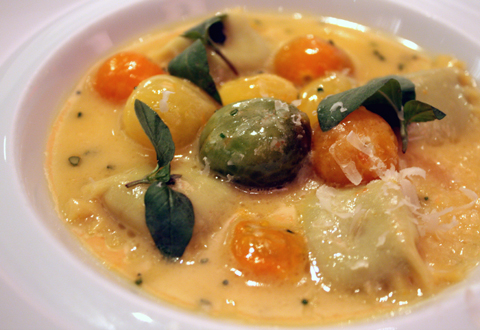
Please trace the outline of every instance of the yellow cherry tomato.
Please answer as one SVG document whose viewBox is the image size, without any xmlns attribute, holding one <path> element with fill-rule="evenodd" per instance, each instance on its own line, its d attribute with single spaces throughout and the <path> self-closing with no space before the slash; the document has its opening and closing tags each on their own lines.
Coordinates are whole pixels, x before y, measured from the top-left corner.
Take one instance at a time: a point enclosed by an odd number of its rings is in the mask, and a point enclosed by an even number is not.
<svg viewBox="0 0 480 330">
<path fill-rule="evenodd" d="M 188 80 L 168 75 L 158 75 L 145 80 L 144 79 L 130 96 L 125 106 L 122 117 L 123 128 L 127 136 L 146 147 L 154 148 L 144 132 L 136 116 L 134 106 L 135 100 L 138 99 L 152 108 L 162 119 L 170 130 L 176 149 L 178 150 L 190 144 L 196 138 L 198 130 L 204 125 L 219 106 L 209 95 Z"/>
<path fill-rule="evenodd" d="M 325 97 L 345 91 L 352 88 L 356 87 L 355 80 L 349 76 L 339 72 L 329 72 L 326 76 L 315 79 L 300 90 L 299 97 L 301 103 L 296 107 L 300 110 L 304 112 L 308 115 L 312 125 L 318 122 L 317 113 L 317 109 L 319 104 Z"/>
<path fill-rule="evenodd" d="M 264 73 L 248 77 L 237 78 L 222 85 L 219 91 L 222 101 L 226 105 L 232 103 L 249 99 L 264 97 L 270 97 L 279 99 L 285 102 L 290 103 L 298 98 L 298 92 L 295 86 L 289 81 L 277 75 Z"/>
</svg>

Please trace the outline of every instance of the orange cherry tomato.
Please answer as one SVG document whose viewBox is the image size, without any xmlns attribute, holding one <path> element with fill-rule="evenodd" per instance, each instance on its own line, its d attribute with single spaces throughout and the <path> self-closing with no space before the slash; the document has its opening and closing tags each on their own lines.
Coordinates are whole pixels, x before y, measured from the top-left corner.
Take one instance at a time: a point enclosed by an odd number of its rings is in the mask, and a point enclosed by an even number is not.
<svg viewBox="0 0 480 330">
<path fill-rule="evenodd" d="M 96 91 L 104 98 L 114 102 L 120 102 L 127 99 L 137 85 L 142 81 L 152 76 L 166 73 L 162 69 L 143 55 L 131 52 L 121 52 L 106 60 L 99 68 L 93 80 L 93 85 Z"/>
<path fill-rule="evenodd" d="M 352 61 L 345 52 L 328 41 L 313 35 L 306 35 L 294 39 L 282 47 L 277 53 L 274 60 L 274 69 L 277 74 L 291 81 L 298 86 L 301 86 L 316 78 L 323 76 L 330 71 L 342 71 L 348 68 L 349 74 L 353 74 L 354 68 Z"/>
<path fill-rule="evenodd" d="M 304 273 L 307 266 L 307 252 L 305 240 L 302 235 L 295 233 L 284 228 L 278 228 L 272 227 L 266 222 L 259 222 L 247 220 L 240 222 L 236 225 L 231 243 L 231 250 L 238 264 L 238 269 L 243 272 L 246 276 L 253 276 L 272 280 L 296 279 L 301 277 Z"/>
<path fill-rule="evenodd" d="M 327 184 L 334 186 L 343 186 L 350 185 L 356 180 L 363 184 L 379 178 L 381 173 L 393 166 L 397 169 L 399 160 L 397 138 L 391 127 L 381 116 L 369 111 L 362 106 L 351 113 L 336 126 L 327 132 L 321 131 L 318 123 L 315 127 L 312 139 L 312 162 L 315 172 L 324 179 Z"/>
</svg>

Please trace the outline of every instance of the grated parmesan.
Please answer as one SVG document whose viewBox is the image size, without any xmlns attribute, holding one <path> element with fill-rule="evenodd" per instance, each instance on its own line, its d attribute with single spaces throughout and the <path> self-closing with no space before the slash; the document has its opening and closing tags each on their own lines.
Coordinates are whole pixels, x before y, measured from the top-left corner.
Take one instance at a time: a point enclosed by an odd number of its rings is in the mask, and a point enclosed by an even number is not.
<svg viewBox="0 0 480 330">
<path fill-rule="evenodd" d="M 343 106 L 343 102 L 339 102 L 341 101 L 335 103 L 331 106 L 330 111 L 330 112 L 334 112 L 338 110 L 339 108 L 340 112 L 344 112 L 348 110 L 348 109 Z"/>
<path fill-rule="evenodd" d="M 349 180 L 355 185 L 359 185 L 362 181 L 362 175 L 361 175 L 356 167 L 355 163 L 351 160 L 347 161 L 342 161 L 337 155 L 335 151 L 336 146 L 338 145 L 339 141 L 338 141 L 333 144 L 329 147 L 329 152 L 332 156 L 337 164 L 338 164 L 342 171 Z"/>
<path fill-rule="evenodd" d="M 174 94 L 174 92 L 173 92 L 165 90 L 162 93 L 162 99 L 159 101 L 158 106 L 159 111 L 162 113 L 168 112 L 169 108 L 167 103 L 169 98 L 171 94 Z"/>
</svg>

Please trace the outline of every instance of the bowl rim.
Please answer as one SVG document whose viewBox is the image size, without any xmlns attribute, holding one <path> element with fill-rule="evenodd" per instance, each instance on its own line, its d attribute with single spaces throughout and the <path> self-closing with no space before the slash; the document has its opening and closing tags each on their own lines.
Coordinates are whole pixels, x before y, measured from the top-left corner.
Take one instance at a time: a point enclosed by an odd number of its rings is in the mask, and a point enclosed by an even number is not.
<svg viewBox="0 0 480 330">
<path fill-rule="evenodd" d="M 34 103 L 41 93 L 38 87 L 54 70 L 53 61 L 68 53 L 68 48 L 77 43 L 81 43 L 95 32 L 100 33 L 107 23 L 115 25 L 114 19 L 134 12 L 148 13 L 152 6 L 166 7 L 168 1 L 109 0 L 101 2 L 89 1 L 54 21 L 27 41 L 0 67 L 0 103 L 13 111 L 4 114 L 4 124 L 0 126 L 0 131 L 4 139 L 4 156 L 0 166 L 0 173 L 4 173 L 4 183 L 10 188 L 0 191 L 5 219 L 17 219 L 31 228 L 22 228 L 3 222 L 0 226 L 0 249 L 7 252 L 0 255 L 0 279 L 15 288 L 16 292 L 39 312 L 45 315 L 61 328 L 72 328 L 72 321 L 76 328 L 106 329 L 113 326 L 119 329 L 160 327 L 179 329 L 252 329 L 257 327 L 226 320 L 219 320 L 192 313 L 145 296 L 137 290 L 127 286 L 123 280 L 104 269 L 100 262 L 92 257 L 69 236 L 63 224 L 45 220 L 45 215 L 54 215 L 52 201 L 47 199 L 43 191 L 47 180 L 43 178 L 32 178 L 31 170 L 38 176 L 38 162 L 42 157 L 44 148 L 33 155 L 28 136 L 33 131 L 37 134 L 45 134 L 48 127 L 36 128 L 36 123 L 26 122 L 22 118 L 32 116 Z M 478 275 L 472 274 L 467 281 L 451 287 L 432 300 L 418 305 L 411 310 L 406 310 L 395 317 L 380 318 L 372 323 L 362 321 L 348 327 L 354 329 L 388 328 L 407 329 L 413 324 L 429 318 L 429 327 L 436 325 L 440 330 L 452 325 L 466 329 L 472 328 L 476 325 L 470 314 L 470 307 L 480 299 Z M 331 7 L 329 16 L 346 5 L 361 7 L 365 11 L 374 3 L 383 8 L 388 14 L 383 20 L 375 23 L 374 27 L 390 32 L 394 29 L 408 40 L 415 30 L 409 27 L 412 19 L 424 18 L 431 25 L 443 27 L 445 32 L 463 37 L 475 49 L 480 49 L 480 36 L 472 37 L 465 28 L 442 23 L 440 17 L 445 11 L 449 1 L 438 2 L 438 16 L 429 14 L 414 6 L 413 0 L 402 3 L 386 0 L 361 1 L 341 0 Z M 203 14 L 227 7 L 239 1 L 201 1 Z M 403 22 L 407 27 L 389 26 L 388 18 L 396 15 L 407 15 Z M 17 262 L 19 254 L 34 263 L 37 279 L 28 274 L 32 266 Z M 91 63 L 91 53 L 71 75 L 80 75 Z M 112 44 L 130 39 L 139 33 L 131 31 L 112 39 Z M 478 56 L 466 60 L 475 70 L 477 81 L 480 74 Z M 267 0 L 257 7 L 279 6 L 279 1 Z M 53 121 L 53 112 L 39 121 L 43 124 Z M 449 315 L 461 316 L 464 321 L 452 321 L 445 318 Z M 256 1 L 244 0 L 246 8 L 253 8 Z M 195 12 L 177 14 L 181 20 Z M 103 49 L 101 45 L 97 51 L 102 54 L 107 51 L 111 45 Z M 18 242 L 18 237 L 27 237 L 29 242 Z M 45 141 L 35 141 L 35 146 L 45 145 Z M 145 20 L 144 32 L 152 24 Z M 447 44 L 443 40 L 439 45 L 439 51 Z M 326 0 L 321 0 L 316 5 L 331 3 Z M 429 0 L 425 0 L 422 5 L 432 5 Z M 288 10 L 294 7 L 285 5 L 282 10 Z M 187 4 L 193 1 L 183 0 L 180 4 Z M 93 295 L 87 295 L 86 290 L 94 291 Z M 63 310 L 64 315 L 59 315 L 58 310 Z M 446 311 L 439 317 L 439 310 Z M 303 1 L 311 6 L 313 2 Z M 108 306 L 101 310 L 99 306 Z M 50 289 L 55 286 L 55 293 Z"/>
</svg>

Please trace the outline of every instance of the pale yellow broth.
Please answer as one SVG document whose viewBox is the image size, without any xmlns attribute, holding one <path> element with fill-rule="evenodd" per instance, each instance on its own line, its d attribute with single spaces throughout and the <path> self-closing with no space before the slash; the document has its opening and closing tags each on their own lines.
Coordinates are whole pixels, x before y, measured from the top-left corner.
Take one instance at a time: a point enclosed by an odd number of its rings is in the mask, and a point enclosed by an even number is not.
<svg viewBox="0 0 480 330">
<path fill-rule="evenodd" d="M 314 194 L 321 182 L 312 172 L 307 164 L 297 180 L 280 190 L 253 193 L 239 189 L 229 182 L 202 172 L 203 168 L 197 157 L 198 142 L 178 151 L 172 165 L 172 173 L 183 175 L 178 188 L 190 197 L 194 207 L 212 207 L 209 218 L 196 218 L 194 236 L 183 257 L 175 261 L 164 260 L 151 238 L 121 224 L 99 201 L 86 193 L 84 187 L 103 179 L 137 168 L 155 167 L 155 156 L 125 135 L 120 118 L 124 107 L 101 99 L 92 87 L 91 80 L 99 63 L 86 73 L 60 111 L 48 142 L 45 168 L 57 210 L 73 234 L 108 268 L 122 275 L 132 285 L 141 278 L 139 286 L 153 296 L 190 310 L 224 318 L 232 318 L 245 322 L 297 325 L 337 323 L 383 315 L 393 311 L 400 313 L 411 305 L 435 294 L 445 287 L 462 279 L 479 262 L 480 242 L 478 206 L 445 215 L 441 222 L 450 223 L 454 214 L 458 223 L 453 229 L 424 234 L 419 241 L 419 251 L 433 273 L 433 288 L 429 293 L 407 288 L 402 292 L 352 292 L 334 287 L 326 288 L 322 280 L 314 281 L 307 270 L 298 281 L 261 282 L 238 273 L 229 247 L 230 223 L 236 212 L 247 211 L 265 219 L 273 219 L 279 211 L 294 209 L 307 196 Z M 273 53 L 282 43 L 298 35 L 313 34 L 331 40 L 350 55 L 355 65 L 355 77 L 360 85 L 372 78 L 389 74 L 402 74 L 438 67 L 461 64 L 451 57 L 434 57 L 424 52 L 407 48 L 398 40 L 364 28 L 354 29 L 326 23 L 318 18 L 294 18 L 290 15 L 249 13 L 251 24 L 267 41 Z M 427 210 L 442 210 L 450 206 L 462 206 L 470 201 L 457 189 L 464 187 L 480 193 L 480 134 L 476 94 L 473 81 L 464 73 L 465 86 L 470 88 L 468 98 L 474 106 L 466 132 L 457 141 L 431 145 L 421 140 L 412 141 L 406 154 L 401 156 L 403 166 L 418 166 L 427 170 L 427 178 L 415 181 L 422 204 Z M 154 58 L 164 44 L 187 28 L 183 26 L 149 34 L 122 48 L 138 51 Z M 300 217 L 293 216 L 282 219 L 293 229 L 302 232 Z M 74 167 L 67 161 L 70 156 L 80 156 L 82 163 Z M 375 48 L 387 60 L 381 60 L 372 53 Z M 202 186 L 221 187 L 206 193 Z M 265 72 L 272 71 L 268 64 Z M 191 185 L 199 188 L 192 192 Z"/>
</svg>

